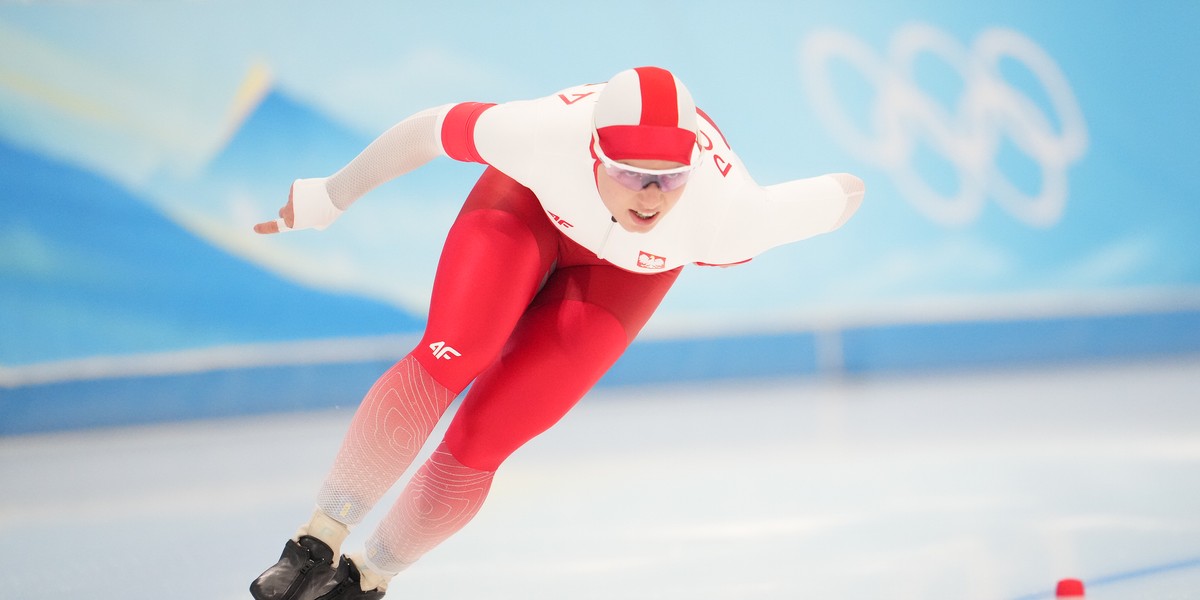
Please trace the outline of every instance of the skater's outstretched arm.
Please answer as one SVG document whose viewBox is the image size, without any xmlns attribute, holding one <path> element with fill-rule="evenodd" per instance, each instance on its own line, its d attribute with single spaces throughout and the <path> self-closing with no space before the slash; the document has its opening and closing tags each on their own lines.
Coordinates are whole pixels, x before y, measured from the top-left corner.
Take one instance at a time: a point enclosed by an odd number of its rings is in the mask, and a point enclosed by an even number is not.
<svg viewBox="0 0 1200 600">
<path fill-rule="evenodd" d="M 325 178 L 299 179 L 293 183 L 287 203 L 278 211 L 281 218 L 256 224 L 253 229 L 260 234 L 271 234 L 294 229 L 325 229 L 358 199 L 377 186 L 418 168 L 442 153 L 437 130 L 438 113 L 445 107 L 437 107 L 417 113 L 399 122 L 375 140 L 347 165 L 333 175 Z"/>
</svg>

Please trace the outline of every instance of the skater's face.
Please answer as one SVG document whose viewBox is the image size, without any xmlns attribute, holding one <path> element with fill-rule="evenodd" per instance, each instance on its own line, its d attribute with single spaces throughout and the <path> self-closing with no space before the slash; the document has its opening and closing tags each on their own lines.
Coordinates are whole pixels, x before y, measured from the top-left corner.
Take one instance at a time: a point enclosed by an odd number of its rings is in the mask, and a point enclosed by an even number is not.
<svg viewBox="0 0 1200 600">
<path fill-rule="evenodd" d="M 597 188 L 602 201 L 617 223 L 628 232 L 644 233 L 653 229 L 676 204 L 686 187 L 686 175 L 682 180 L 648 176 L 641 179 L 635 179 L 633 175 L 602 165 L 597 169 Z M 669 172 L 686 166 L 681 163 L 662 160 L 625 160 L 618 163 L 640 170 Z"/>
</svg>

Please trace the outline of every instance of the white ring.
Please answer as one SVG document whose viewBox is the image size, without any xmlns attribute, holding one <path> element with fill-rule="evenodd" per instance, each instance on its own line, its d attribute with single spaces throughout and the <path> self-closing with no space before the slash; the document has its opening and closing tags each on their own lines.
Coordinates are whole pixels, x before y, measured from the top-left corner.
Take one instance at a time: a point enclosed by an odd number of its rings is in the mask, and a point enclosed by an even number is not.
<svg viewBox="0 0 1200 600">
<path fill-rule="evenodd" d="M 885 169 L 912 206 L 930 219 L 946 225 L 963 226 L 978 219 L 988 197 L 1018 220 L 1036 227 L 1048 227 L 1060 221 L 1068 197 L 1067 168 L 1082 157 L 1089 141 L 1082 112 L 1061 70 L 1044 50 L 1020 33 L 1007 29 L 985 29 L 968 48 L 938 28 L 923 24 L 911 24 L 898 29 L 882 56 L 861 40 L 845 32 L 833 30 L 818 31 L 808 36 L 801 48 L 800 59 L 806 80 L 810 82 L 810 98 L 837 139 L 862 159 Z M 922 56 L 938 60 L 961 77 L 963 89 L 955 106 L 945 106 L 915 79 L 915 62 Z M 1028 194 L 1009 181 L 998 165 L 1001 146 L 1006 138 L 1040 169 L 1041 189 Z M 958 192 L 948 195 L 933 188 L 912 162 L 922 142 L 957 171 Z M 862 78 L 876 92 L 863 117 L 855 118 L 835 89 L 834 66 Z M 1012 61 L 1027 70 L 1049 100 L 1048 111 L 1010 83 L 998 67 L 1002 60 Z"/>
</svg>

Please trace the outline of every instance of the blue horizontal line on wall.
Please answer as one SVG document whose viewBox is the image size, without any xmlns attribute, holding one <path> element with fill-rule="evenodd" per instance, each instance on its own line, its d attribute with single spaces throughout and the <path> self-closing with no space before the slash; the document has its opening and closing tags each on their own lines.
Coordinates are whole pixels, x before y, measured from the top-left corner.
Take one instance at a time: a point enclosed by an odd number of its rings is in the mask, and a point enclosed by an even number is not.
<svg viewBox="0 0 1200 600">
<path fill-rule="evenodd" d="M 811 377 L 825 375 L 869 376 L 873 374 L 946 371 L 1164 357 L 1200 353 L 1200 310 L 1140 314 L 867 326 L 827 331 L 637 341 L 599 383 L 604 386 L 779 377 Z M 392 363 L 379 359 L 345 363 L 258 366 L 179 374 L 74 380 L 0 389 L 0 435 L 6 435 L 334 408 L 353 410 L 377 376 Z"/>
<path fill-rule="evenodd" d="M 1200 351 L 1200 310 L 1087 317 L 1062 317 L 1007 321 L 1003 320 L 891 325 L 845 330 L 842 335 L 844 370 L 851 373 L 1032 365 L 1187 354 Z"/>
</svg>

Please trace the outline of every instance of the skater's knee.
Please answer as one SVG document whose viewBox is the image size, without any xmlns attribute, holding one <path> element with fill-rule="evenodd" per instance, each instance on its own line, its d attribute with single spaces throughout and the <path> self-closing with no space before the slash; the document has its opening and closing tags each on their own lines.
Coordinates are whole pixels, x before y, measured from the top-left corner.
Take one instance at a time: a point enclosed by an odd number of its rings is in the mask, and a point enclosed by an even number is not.
<svg viewBox="0 0 1200 600">
<path fill-rule="evenodd" d="M 443 448 L 461 465 L 475 470 L 494 472 L 517 449 L 504 444 L 500 444 L 493 440 L 486 439 L 482 436 L 472 436 L 459 433 L 454 436 L 449 431 L 443 443 Z"/>
</svg>

